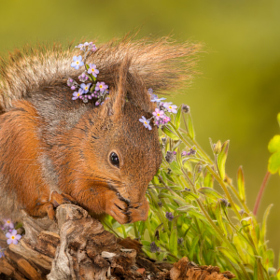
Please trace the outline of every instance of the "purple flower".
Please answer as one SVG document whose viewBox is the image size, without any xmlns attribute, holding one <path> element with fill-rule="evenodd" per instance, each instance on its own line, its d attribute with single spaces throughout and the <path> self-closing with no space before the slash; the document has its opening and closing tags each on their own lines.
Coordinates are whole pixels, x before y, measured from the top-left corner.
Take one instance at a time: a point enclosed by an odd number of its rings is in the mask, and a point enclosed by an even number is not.
<svg viewBox="0 0 280 280">
<path fill-rule="evenodd" d="M 156 118 L 156 120 L 159 120 L 164 117 L 162 116 L 165 116 L 164 113 L 165 112 L 159 109 L 157 107 L 153 113 L 152 113 Z"/>
<path fill-rule="evenodd" d="M 162 118 L 163 124 L 164 124 L 168 123 L 171 119 L 167 116 L 165 114 L 163 120 Z"/>
<path fill-rule="evenodd" d="M 89 89 L 90 89 L 91 83 L 85 84 L 83 83 L 79 86 L 83 89 L 83 93 L 88 93 Z"/>
<path fill-rule="evenodd" d="M 83 51 L 86 51 L 86 48 L 88 48 L 88 50 L 93 52 L 96 51 L 97 47 L 96 49 L 95 43 L 94 45 L 93 42 L 85 42 L 84 44 L 80 44 L 77 46 L 74 47 L 77 48 L 78 48 Z"/>
<path fill-rule="evenodd" d="M 10 234 L 10 232 L 6 233 L 6 237 L 8 238 L 7 243 L 8 244 L 10 245 L 12 243 L 16 245 L 17 243 L 18 245 L 18 240 L 20 240 L 22 236 L 19 234 L 17 234 L 17 230 L 14 229 Z"/>
<path fill-rule="evenodd" d="M 85 50 L 84 44 L 80 44 L 77 46 L 74 47 L 77 48 L 78 48 L 83 51 Z"/>
<path fill-rule="evenodd" d="M 151 102 L 155 102 L 159 103 L 167 98 L 158 98 L 158 96 L 157 95 L 153 95 L 151 101 Z"/>
<path fill-rule="evenodd" d="M 72 85 L 71 88 L 71 90 L 75 90 L 76 88 L 76 86 Z"/>
<path fill-rule="evenodd" d="M 148 120 L 143 116 L 141 116 L 143 117 L 138 120 L 141 122 L 142 122 L 146 129 L 147 128 L 150 130 L 152 130 L 152 128 L 150 124 L 150 121 Z"/>
<path fill-rule="evenodd" d="M 100 91 L 102 94 L 107 88 L 108 90 L 108 85 L 107 85 L 103 82 L 97 82 L 95 89 L 95 91 Z"/>
<path fill-rule="evenodd" d="M 14 225 L 10 219 L 4 219 L 4 228 L 7 228 L 14 229 Z"/>
<path fill-rule="evenodd" d="M 170 102 L 166 102 L 162 105 L 169 111 L 167 112 L 176 113 L 177 113 L 177 106 L 176 105 L 172 105 L 172 103 Z"/>
<path fill-rule="evenodd" d="M 97 77 L 97 74 L 99 74 L 99 70 L 97 68 L 96 70 L 96 65 L 94 64 L 89 64 L 89 66 L 88 73 L 94 75 L 92 76 Z"/>
<path fill-rule="evenodd" d="M 166 218 L 170 221 L 172 221 L 174 218 L 173 214 L 170 212 L 166 212 Z"/>
<path fill-rule="evenodd" d="M 83 67 L 84 63 L 82 60 L 82 56 L 80 54 L 78 57 L 76 56 L 73 57 L 73 62 L 71 63 L 71 67 L 75 68 L 77 71 L 82 65 Z"/>
<path fill-rule="evenodd" d="M 182 156 L 186 156 L 187 154 L 186 150 L 185 152 L 184 150 L 181 154 Z"/>
<path fill-rule="evenodd" d="M 83 89 L 80 88 L 79 90 L 74 92 L 73 95 L 72 100 L 77 100 L 75 99 L 81 98 L 81 97 L 83 93 Z"/>
<path fill-rule="evenodd" d="M 153 90 L 154 89 L 150 88 L 147 90 L 149 94 L 153 95 Z"/>
<path fill-rule="evenodd" d="M 84 82 L 88 80 L 89 79 L 87 75 L 84 73 L 82 73 L 79 77 L 78 75 L 78 79 L 82 82 Z"/>
<path fill-rule="evenodd" d="M 97 101 L 95 104 L 95 106 L 99 106 L 101 104 Z"/>
</svg>

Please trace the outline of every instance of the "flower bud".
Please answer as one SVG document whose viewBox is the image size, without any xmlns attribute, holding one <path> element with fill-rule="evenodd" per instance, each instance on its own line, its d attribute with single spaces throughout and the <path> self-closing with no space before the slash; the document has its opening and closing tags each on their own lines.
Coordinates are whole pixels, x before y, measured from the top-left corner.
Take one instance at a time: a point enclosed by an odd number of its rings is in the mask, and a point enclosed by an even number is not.
<svg viewBox="0 0 280 280">
<path fill-rule="evenodd" d="M 217 143 L 213 145 L 213 148 L 214 154 L 218 154 L 222 151 L 221 150 L 222 145 L 220 140 L 219 139 Z"/>
<path fill-rule="evenodd" d="M 182 104 L 182 111 L 185 113 L 189 113 L 190 111 L 190 107 L 188 105 L 184 104 Z"/>
</svg>

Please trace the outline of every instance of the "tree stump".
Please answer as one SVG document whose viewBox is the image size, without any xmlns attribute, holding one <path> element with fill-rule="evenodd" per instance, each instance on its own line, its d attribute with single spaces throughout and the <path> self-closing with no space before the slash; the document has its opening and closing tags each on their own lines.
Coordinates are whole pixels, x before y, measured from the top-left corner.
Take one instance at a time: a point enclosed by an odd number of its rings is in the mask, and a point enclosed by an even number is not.
<svg viewBox="0 0 280 280">
<path fill-rule="evenodd" d="M 47 218 L 39 219 L 34 219 L 25 214 L 23 221 L 25 232 L 24 236 L 17 245 L 11 244 L 7 247 L 6 240 L 3 231 L 0 236 L 0 246 L 8 249 L 5 252 L 5 257 L 0 259 L 0 279 L 10 279 L 23 280 L 30 279 L 35 280 L 39 279 L 56 280 L 70 280 L 81 279 L 85 280 L 130 279 L 164 279 L 181 280 L 185 279 L 192 280 L 209 280 L 216 279 L 223 280 L 230 279 L 235 276 L 229 272 L 221 273 L 217 267 L 198 266 L 184 258 L 173 266 L 168 263 L 158 263 L 146 257 L 141 252 L 141 245 L 138 241 L 130 239 L 119 239 L 110 232 L 105 231 L 101 223 L 90 216 L 87 211 L 77 205 L 69 204 L 63 204 L 58 207 L 56 211 L 56 221 L 52 221 Z"/>
</svg>

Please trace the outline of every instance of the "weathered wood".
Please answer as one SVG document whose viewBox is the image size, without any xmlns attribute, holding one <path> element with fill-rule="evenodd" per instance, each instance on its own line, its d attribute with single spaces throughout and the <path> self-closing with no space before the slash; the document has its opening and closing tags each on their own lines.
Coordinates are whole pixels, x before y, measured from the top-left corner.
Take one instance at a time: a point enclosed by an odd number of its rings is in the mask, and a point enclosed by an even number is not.
<svg viewBox="0 0 280 280">
<path fill-rule="evenodd" d="M 25 215 L 23 222 L 25 232 L 24 236 L 17 245 L 10 245 L 5 252 L 5 258 L 0 258 L 0 280 L 2 274 L 16 280 L 37 279 L 57 280 L 94 279 L 102 280 L 109 279 L 155 279 L 159 280 L 170 279 L 174 280 L 193 279 L 197 280 L 202 279 L 208 280 L 217 279 L 223 280 L 232 278 L 232 274 L 228 273 L 219 273 L 219 269 L 214 267 L 200 267 L 190 262 L 185 257 L 173 266 L 167 263 L 158 263 L 144 256 L 141 250 L 141 245 L 138 241 L 130 239 L 118 239 L 112 233 L 105 231 L 101 223 L 90 216 L 87 211 L 76 205 L 72 204 L 62 204 L 56 210 L 56 221 L 51 221 L 47 218 L 41 219 L 34 219 Z M 0 234 L 0 246 L 7 246 L 5 236 Z"/>
</svg>

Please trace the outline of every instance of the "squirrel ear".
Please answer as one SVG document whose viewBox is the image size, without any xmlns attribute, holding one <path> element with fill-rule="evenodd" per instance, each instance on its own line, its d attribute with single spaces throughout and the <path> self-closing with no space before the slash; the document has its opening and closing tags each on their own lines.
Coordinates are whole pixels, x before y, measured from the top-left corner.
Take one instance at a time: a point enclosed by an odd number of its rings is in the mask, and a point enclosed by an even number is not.
<svg viewBox="0 0 280 280">
<path fill-rule="evenodd" d="M 102 109 L 101 110 L 101 115 L 104 117 L 113 115 L 117 117 L 121 115 L 123 111 L 126 100 L 127 94 L 127 79 L 129 68 L 132 60 L 127 57 L 125 57 L 121 65 L 120 66 L 117 77 L 116 88 L 111 91 L 110 90 L 109 98 L 105 103 Z"/>
</svg>

